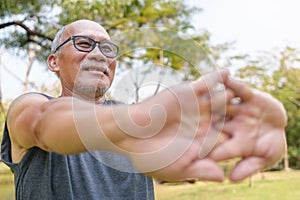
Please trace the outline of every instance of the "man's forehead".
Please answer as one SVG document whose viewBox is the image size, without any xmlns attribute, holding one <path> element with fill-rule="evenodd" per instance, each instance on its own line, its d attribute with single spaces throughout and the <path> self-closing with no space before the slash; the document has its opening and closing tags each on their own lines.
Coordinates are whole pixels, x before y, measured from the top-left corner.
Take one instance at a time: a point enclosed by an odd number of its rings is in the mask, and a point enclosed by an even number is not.
<svg viewBox="0 0 300 200">
<path fill-rule="evenodd" d="M 66 38 L 71 36 L 74 35 L 84 35 L 97 37 L 109 39 L 110 38 L 108 34 L 104 28 L 99 24 L 98 23 L 86 20 L 80 20 L 82 21 L 77 21 L 68 25 L 66 28 L 65 32 L 65 36 Z"/>
</svg>

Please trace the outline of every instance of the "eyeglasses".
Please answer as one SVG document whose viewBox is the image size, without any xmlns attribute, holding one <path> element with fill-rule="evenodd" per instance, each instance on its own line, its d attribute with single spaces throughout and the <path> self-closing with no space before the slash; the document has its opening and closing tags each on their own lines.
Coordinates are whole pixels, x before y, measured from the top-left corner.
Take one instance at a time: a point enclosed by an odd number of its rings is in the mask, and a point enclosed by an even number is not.
<svg viewBox="0 0 300 200">
<path fill-rule="evenodd" d="M 97 43 L 98 45 L 98 47 L 102 54 L 109 58 L 114 58 L 118 55 L 119 49 L 119 48 L 116 44 L 109 42 L 96 41 L 91 38 L 86 36 L 76 35 L 77 36 L 72 36 L 70 37 L 59 45 L 55 50 L 54 53 L 61 47 L 67 43 L 68 42 L 72 40 L 73 42 L 74 47 L 79 51 L 86 52 L 91 52 L 96 46 Z"/>
</svg>

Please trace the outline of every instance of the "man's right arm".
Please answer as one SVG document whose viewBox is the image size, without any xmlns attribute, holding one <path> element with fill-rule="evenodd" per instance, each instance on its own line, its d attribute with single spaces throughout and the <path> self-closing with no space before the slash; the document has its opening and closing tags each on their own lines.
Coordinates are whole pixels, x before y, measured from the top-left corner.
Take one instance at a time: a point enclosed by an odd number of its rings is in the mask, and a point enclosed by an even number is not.
<svg viewBox="0 0 300 200">
<path fill-rule="evenodd" d="M 210 93 L 211 99 L 216 99 L 213 107 L 223 110 L 227 103 L 234 95 L 229 91 L 217 92 L 209 92 L 213 86 L 227 78 L 228 72 L 216 72 L 215 74 L 198 80 L 192 84 L 183 84 L 170 88 L 139 104 L 129 105 L 117 105 L 109 106 L 97 105 L 71 97 L 63 97 L 50 100 L 40 94 L 26 94 L 17 99 L 11 106 L 8 116 L 8 127 L 12 143 L 13 162 L 19 162 L 30 147 L 36 146 L 47 151 L 62 154 L 74 154 L 91 150 L 101 150 L 125 154 L 129 157 L 139 171 L 156 177 L 162 180 L 175 180 L 187 178 L 199 178 L 209 180 L 222 180 L 224 175 L 217 163 L 210 159 L 199 159 L 199 153 L 206 136 L 219 134 L 210 125 L 212 106 L 210 100 L 202 97 Z M 214 95 L 225 98 L 212 98 Z"/>
<path fill-rule="evenodd" d="M 63 97 L 56 99 L 49 100 L 41 94 L 30 93 L 21 96 L 12 103 L 8 112 L 7 121 L 9 131 L 12 144 L 12 156 L 14 162 L 18 162 L 22 158 L 29 148 L 36 146 L 48 152 L 55 152 L 61 154 L 75 154 L 89 150 L 98 149 L 113 151 L 119 151 L 113 144 L 127 137 L 116 127 L 116 123 L 114 122 L 112 110 L 110 106 L 96 106 L 91 103 L 70 97 Z M 101 110 L 101 116 L 94 114 Z M 91 144 L 85 144 L 85 141 L 88 142 Z M 98 122 L 101 117 L 101 123 Z M 89 146 L 87 150 L 86 145 Z"/>
<path fill-rule="evenodd" d="M 12 143 L 12 157 L 14 162 L 19 162 L 29 148 L 36 146 L 48 151 L 59 151 L 58 149 L 68 149 L 66 141 L 68 141 L 76 147 L 77 151 L 83 151 L 83 148 L 79 139 L 75 133 L 71 137 L 74 127 L 70 124 L 66 118 L 70 117 L 70 104 L 65 101 L 49 100 L 44 96 L 39 94 L 31 93 L 20 96 L 12 103 L 8 112 L 7 119 L 8 130 L 9 130 Z M 62 124 L 65 129 L 64 134 L 62 134 L 60 128 Z M 60 142 L 64 142 L 64 148 L 62 148 Z M 54 112 L 50 117 L 48 113 L 53 111 Z M 68 140 L 63 139 L 63 137 L 68 137 Z M 54 150 L 53 147 L 59 148 Z M 43 128 L 47 128 L 44 131 Z"/>
</svg>

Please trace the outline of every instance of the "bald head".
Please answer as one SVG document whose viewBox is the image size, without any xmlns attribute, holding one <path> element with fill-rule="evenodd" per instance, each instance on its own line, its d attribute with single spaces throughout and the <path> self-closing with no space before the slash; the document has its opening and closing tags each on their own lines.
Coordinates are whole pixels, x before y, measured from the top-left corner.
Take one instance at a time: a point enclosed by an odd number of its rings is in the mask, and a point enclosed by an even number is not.
<svg viewBox="0 0 300 200">
<path fill-rule="evenodd" d="M 66 26 L 66 28 L 65 32 L 68 33 L 69 31 L 71 32 L 75 30 L 73 29 L 80 30 L 86 30 L 84 31 L 89 30 L 96 29 L 96 28 L 100 30 L 98 31 L 105 32 L 108 36 L 108 34 L 104 28 L 99 24 L 93 21 L 89 20 L 79 20 L 74 22 L 73 22 Z"/>
</svg>

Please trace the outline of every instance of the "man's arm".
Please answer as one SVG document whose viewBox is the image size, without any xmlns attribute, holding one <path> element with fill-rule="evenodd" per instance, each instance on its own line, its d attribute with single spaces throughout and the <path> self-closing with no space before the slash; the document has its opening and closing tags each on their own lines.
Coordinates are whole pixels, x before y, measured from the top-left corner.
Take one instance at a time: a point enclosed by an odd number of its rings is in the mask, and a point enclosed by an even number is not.
<svg viewBox="0 0 300 200">
<path fill-rule="evenodd" d="M 232 97 L 233 93 L 227 90 L 220 92 L 210 91 L 216 84 L 227 79 L 228 72 L 217 72 L 212 75 L 206 76 L 191 84 L 185 84 L 170 88 L 149 99 L 142 103 L 133 105 L 125 105 L 105 106 L 97 105 L 71 97 L 65 97 L 49 100 L 40 95 L 30 94 L 23 96 L 13 103 L 9 113 L 8 126 L 15 150 L 13 154 L 14 159 L 17 163 L 27 149 L 36 146 L 48 151 L 55 152 L 61 154 L 74 154 L 91 150 L 102 150 L 122 153 L 128 156 L 139 171 L 161 179 L 174 180 L 189 178 L 201 178 L 209 180 L 222 180 L 224 175 L 222 171 L 212 159 L 199 159 L 199 153 L 206 139 L 211 135 L 215 136 L 219 133 L 211 127 L 212 109 L 222 109 Z"/>
<path fill-rule="evenodd" d="M 47 151 L 54 151 L 63 154 L 84 152 L 85 149 L 76 131 L 76 127 L 74 123 L 72 111 L 72 98 L 62 98 L 50 100 L 39 94 L 31 93 L 20 96 L 12 103 L 8 112 L 7 118 L 7 122 L 13 147 L 13 156 L 14 162 L 18 162 L 30 147 L 36 146 Z"/>
</svg>

